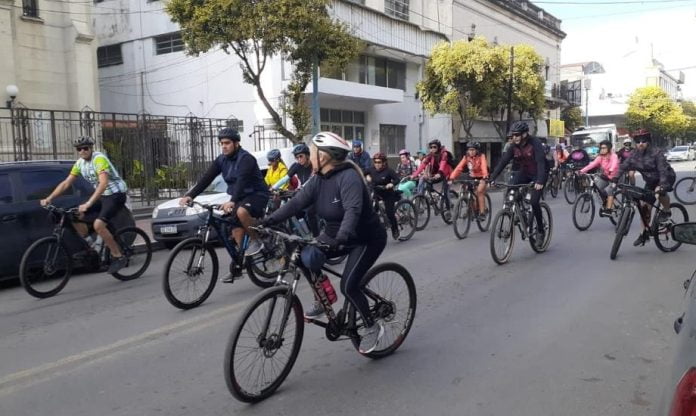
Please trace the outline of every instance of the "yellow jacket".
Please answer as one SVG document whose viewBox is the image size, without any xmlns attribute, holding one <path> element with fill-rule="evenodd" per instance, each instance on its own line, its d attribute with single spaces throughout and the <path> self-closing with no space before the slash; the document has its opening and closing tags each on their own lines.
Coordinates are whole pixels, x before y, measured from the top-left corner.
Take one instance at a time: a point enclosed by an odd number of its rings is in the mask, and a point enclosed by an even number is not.
<svg viewBox="0 0 696 416">
<path fill-rule="evenodd" d="M 288 170 L 285 164 L 281 161 L 278 165 L 276 169 L 273 169 L 270 165 L 265 176 L 265 182 L 269 187 L 273 185 L 288 174 Z M 279 188 L 284 190 L 288 188 L 289 182 Z"/>
</svg>

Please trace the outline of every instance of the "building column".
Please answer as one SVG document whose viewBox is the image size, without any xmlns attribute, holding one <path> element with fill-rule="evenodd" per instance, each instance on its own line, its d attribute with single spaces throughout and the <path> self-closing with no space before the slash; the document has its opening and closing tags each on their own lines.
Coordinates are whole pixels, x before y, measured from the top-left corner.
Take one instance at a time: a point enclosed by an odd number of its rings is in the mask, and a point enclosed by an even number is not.
<svg viewBox="0 0 696 416">
<path fill-rule="evenodd" d="M 14 16 L 14 0 L 0 0 L 0 58 L 0 93 L 3 98 L 0 102 L 4 105 L 6 99 L 5 94 L 5 86 L 12 84 L 17 85 L 21 88 L 16 72 L 15 49 L 15 40 L 16 34 Z"/>
</svg>

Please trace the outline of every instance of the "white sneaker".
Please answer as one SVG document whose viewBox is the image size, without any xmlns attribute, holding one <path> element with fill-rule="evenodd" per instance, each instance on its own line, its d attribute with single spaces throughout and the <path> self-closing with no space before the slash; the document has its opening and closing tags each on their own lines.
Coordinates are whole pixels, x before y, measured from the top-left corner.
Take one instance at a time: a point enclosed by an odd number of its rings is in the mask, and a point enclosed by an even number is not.
<svg viewBox="0 0 696 416">
<path fill-rule="evenodd" d="M 379 342 L 384 334 L 384 328 L 380 321 L 375 321 L 373 325 L 364 329 L 361 335 L 361 339 L 359 347 L 359 352 L 362 354 L 366 354 L 370 353 L 375 350 Z"/>
<path fill-rule="evenodd" d="M 263 243 L 259 240 L 258 239 L 254 239 L 249 241 L 249 244 L 245 251 L 245 256 L 252 256 L 259 253 L 264 247 Z"/>
</svg>

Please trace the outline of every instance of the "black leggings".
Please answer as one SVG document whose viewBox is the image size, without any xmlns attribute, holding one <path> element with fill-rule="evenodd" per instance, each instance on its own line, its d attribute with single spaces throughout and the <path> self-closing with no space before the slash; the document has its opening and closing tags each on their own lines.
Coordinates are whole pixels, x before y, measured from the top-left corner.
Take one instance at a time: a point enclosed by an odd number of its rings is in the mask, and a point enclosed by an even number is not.
<svg viewBox="0 0 696 416">
<path fill-rule="evenodd" d="M 390 223 L 391 229 L 393 231 L 398 231 L 398 225 L 396 221 L 395 212 L 395 208 L 396 202 L 401 198 L 395 192 L 391 191 L 376 191 L 375 194 L 377 198 L 375 198 L 375 203 L 378 203 L 377 199 L 378 198 L 384 202 L 385 210 L 388 219 Z"/>
<path fill-rule="evenodd" d="M 348 257 L 343 272 L 341 279 L 341 291 L 361 315 L 366 326 L 371 326 L 374 322 L 370 312 L 367 298 L 362 290 L 363 284 L 362 280 L 366 273 L 375 263 L 386 246 L 387 236 L 384 228 L 380 226 L 377 233 L 363 245 L 357 246 L 347 250 L 339 251 L 334 251 L 327 253 L 327 258 L 333 258 L 348 253 Z"/>
<path fill-rule="evenodd" d="M 530 201 L 533 213 L 536 220 L 537 229 L 540 233 L 544 231 L 542 211 L 541 210 L 540 201 L 542 194 L 543 190 L 537 190 L 533 188 L 529 191 L 531 195 L 531 201 Z M 520 171 L 512 178 L 512 185 L 526 184 L 531 182 L 535 182 L 537 176 L 531 176 Z"/>
</svg>

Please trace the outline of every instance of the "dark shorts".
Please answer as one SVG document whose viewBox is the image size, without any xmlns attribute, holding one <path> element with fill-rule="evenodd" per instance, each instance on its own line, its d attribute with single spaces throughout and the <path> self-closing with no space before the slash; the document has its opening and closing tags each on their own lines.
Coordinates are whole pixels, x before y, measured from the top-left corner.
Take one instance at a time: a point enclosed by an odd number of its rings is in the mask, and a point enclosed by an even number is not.
<svg viewBox="0 0 696 416">
<path fill-rule="evenodd" d="M 86 211 L 83 221 L 93 223 L 97 218 L 108 224 L 124 206 L 125 208 L 126 198 L 126 193 L 113 193 L 115 194 L 102 196 L 95 204 Z"/>
<path fill-rule="evenodd" d="M 676 181 L 676 175 L 669 175 L 668 178 L 667 185 L 662 188 L 660 192 L 660 196 L 664 196 L 669 192 L 673 191 L 673 186 Z M 646 181 L 644 188 L 647 191 L 654 191 L 655 188 L 660 185 L 659 181 Z"/>
<path fill-rule="evenodd" d="M 264 194 L 252 194 L 245 197 L 236 204 L 237 209 L 242 208 L 246 209 L 253 218 L 261 218 L 263 217 L 269 200 L 269 196 Z M 236 214 L 232 220 L 233 227 L 237 228 L 242 226 L 238 219 Z"/>
</svg>

